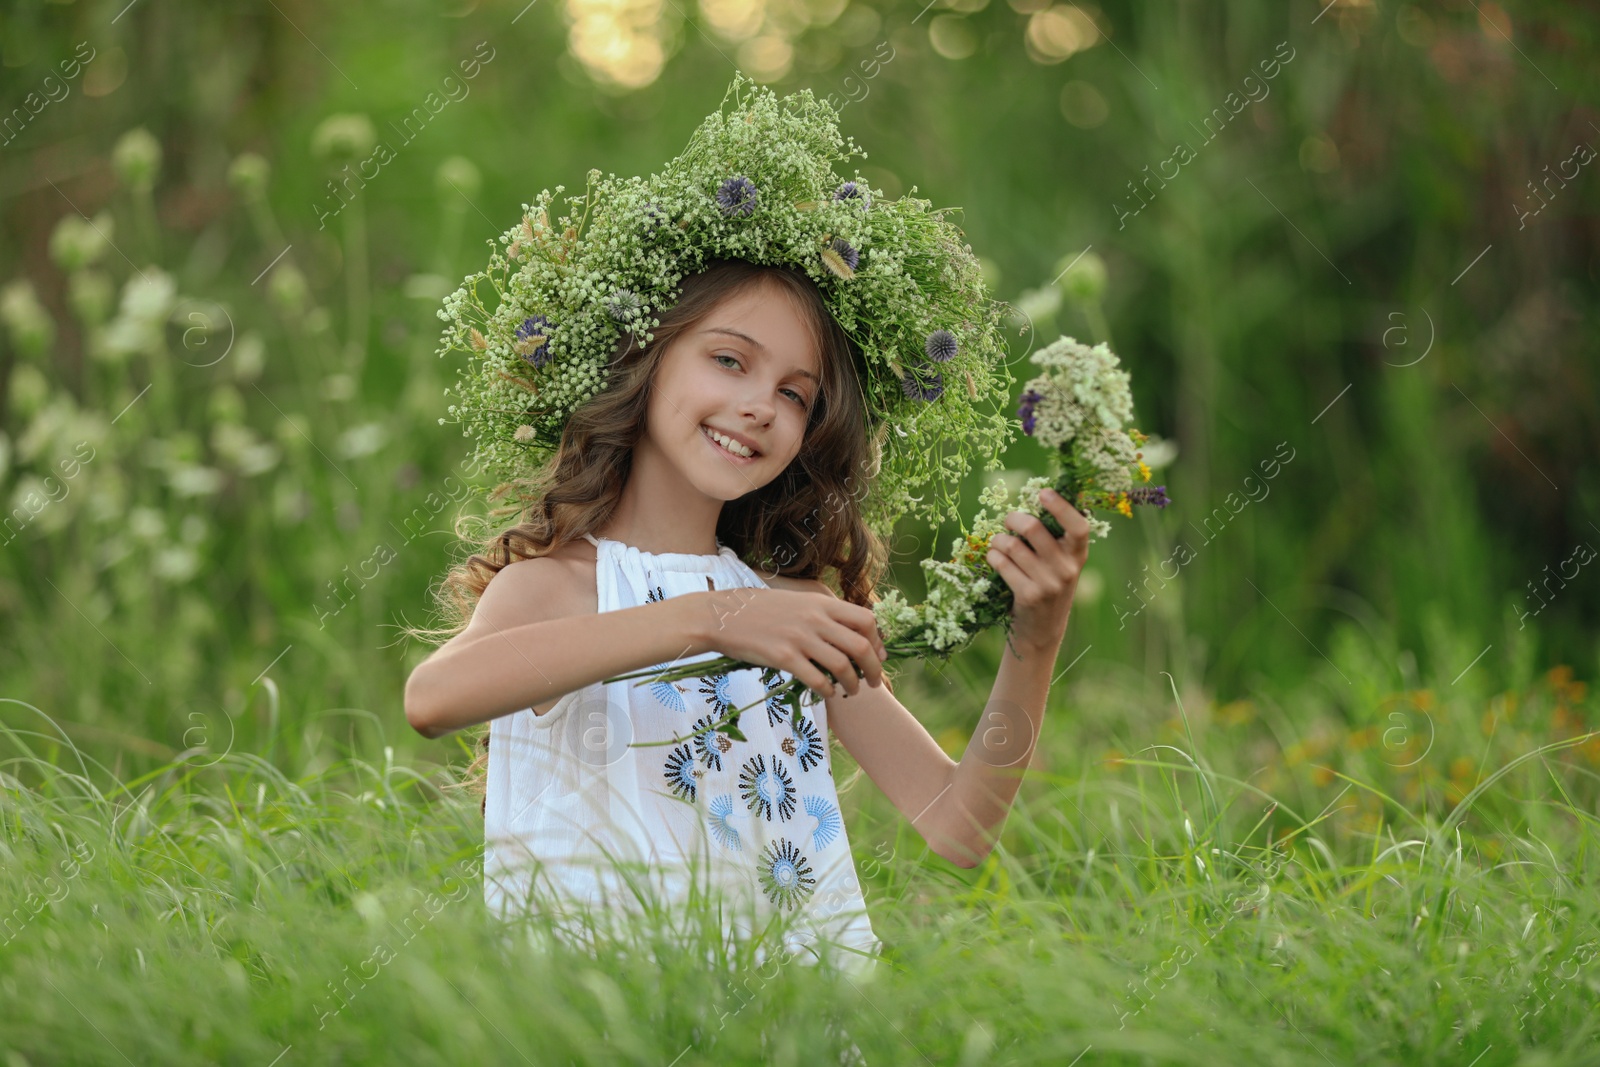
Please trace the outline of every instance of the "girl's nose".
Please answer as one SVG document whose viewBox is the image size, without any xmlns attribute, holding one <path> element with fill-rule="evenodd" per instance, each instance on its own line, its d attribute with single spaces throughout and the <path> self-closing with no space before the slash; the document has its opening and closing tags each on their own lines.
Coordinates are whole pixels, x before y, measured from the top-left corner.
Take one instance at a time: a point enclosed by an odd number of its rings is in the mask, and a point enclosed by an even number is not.
<svg viewBox="0 0 1600 1067">
<path fill-rule="evenodd" d="M 769 423 L 774 416 L 775 408 L 771 400 L 761 397 L 747 399 L 742 408 L 742 414 L 762 425 Z"/>
</svg>

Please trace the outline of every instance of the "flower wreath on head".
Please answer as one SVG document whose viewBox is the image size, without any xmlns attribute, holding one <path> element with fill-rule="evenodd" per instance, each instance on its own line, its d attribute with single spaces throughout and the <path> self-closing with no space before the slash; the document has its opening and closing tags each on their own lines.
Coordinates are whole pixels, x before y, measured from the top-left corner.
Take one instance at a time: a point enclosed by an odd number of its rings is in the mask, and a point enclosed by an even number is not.
<svg viewBox="0 0 1600 1067">
<path fill-rule="evenodd" d="M 805 89 L 781 99 L 737 73 L 718 111 L 706 117 L 682 153 L 647 180 L 589 172 L 585 195 L 566 198 L 577 216 L 550 223 L 550 203 L 565 187 L 542 191 L 515 226 L 500 237 L 486 269 L 468 276 L 437 314 L 447 323 L 439 354 L 467 354 L 448 413 L 476 443 L 475 461 L 495 472 L 517 476 L 555 451 L 570 413 L 606 387 L 612 356 L 625 333 L 644 345 L 681 292 L 680 282 L 719 258 L 797 267 L 815 282 L 830 313 L 854 343 L 864 362 L 865 429 L 878 454 L 877 468 L 862 502 L 863 520 L 885 538 L 902 515 L 956 519 L 960 482 L 979 455 L 993 471 L 1017 426 L 1004 410 L 1013 386 L 1001 324 L 1005 305 L 989 296 L 975 255 L 942 210 L 912 195 L 890 200 L 873 191 L 861 177 L 841 181 L 831 163 L 867 154 L 839 134 L 837 109 Z M 490 282 L 498 302 L 486 308 L 478 287 Z"/>
</svg>

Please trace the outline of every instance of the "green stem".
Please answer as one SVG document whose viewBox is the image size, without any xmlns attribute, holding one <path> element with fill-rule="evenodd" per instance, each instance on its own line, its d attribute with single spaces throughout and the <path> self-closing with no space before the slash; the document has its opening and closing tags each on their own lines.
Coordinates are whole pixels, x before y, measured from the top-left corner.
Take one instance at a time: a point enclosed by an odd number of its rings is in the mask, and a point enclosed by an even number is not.
<svg viewBox="0 0 1600 1067">
<path fill-rule="evenodd" d="M 368 253 L 363 201 L 358 196 L 345 211 L 345 274 L 347 286 L 348 331 L 346 345 L 346 357 L 353 364 L 351 372 L 359 385 L 365 360 L 369 331 L 370 300 L 367 257 Z"/>
<path fill-rule="evenodd" d="M 1085 316 L 1097 341 L 1109 345 L 1111 344 L 1109 324 L 1098 301 L 1090 301 L 1083 305 Z"/>
</svg>

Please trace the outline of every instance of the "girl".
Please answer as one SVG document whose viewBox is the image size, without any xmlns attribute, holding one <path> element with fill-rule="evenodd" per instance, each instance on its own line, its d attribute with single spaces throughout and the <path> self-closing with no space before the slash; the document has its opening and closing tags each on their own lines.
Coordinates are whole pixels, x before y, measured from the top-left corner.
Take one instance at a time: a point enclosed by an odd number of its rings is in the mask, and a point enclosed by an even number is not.
<svg viewBox="0 0 1600 1067">
<path fill-rule="evenodd" d="M 551 893 L 538 907 L 613 905 L 659 893 L 674 901 L 713 889 L 731 901 L 741 935 L 777 916 L 789 951 L 857 953 L 869 962 L 880 946 L 867 916 L 838 803 L 829 751 L 832 734 L 941 857 L 966 868 L 983 860 L 1006 817 L 1039 732 L 1047 690 L 1088 546 L 1088 523 L 1068 502 L 1047 492 L 1045 502 L 1066 532 L 1054 539 L 1036 517 L 1012 512 L 988 559 L 1015 592 L 1014 626 L 986 713 L 959 763 L 951 760 L 891 691 L 881 667 L 886 654 L 870 607 L 887 552 L 858 515 L 852 482 L 878 455 L 866 433 L 858 354 L 804 272 L 724 258 L 688 278 L 646 349 L 620 338 L 609 387 L 572 414 L 553 460 L 525 490 L 523 519 L 449 574 L 447 601 L 470 621 L 411 674 L 404 693 L 407 722 L 429 739 L 488 721 L 485 796 L 485 900 L 501 915 L 529 905 L 536 886 Z M 602 682 L 617 674 L 719 653 L 778 669 L 826 697 L 801 724 L 775 699 L 744 712 L 741 741 L 706 729 L 729 709 L 757 702 L 767 690 L 755 669 L 700 679 L 698 686 Z M 838 593 L 819 579 L 831 569 Z"/>
</svg>

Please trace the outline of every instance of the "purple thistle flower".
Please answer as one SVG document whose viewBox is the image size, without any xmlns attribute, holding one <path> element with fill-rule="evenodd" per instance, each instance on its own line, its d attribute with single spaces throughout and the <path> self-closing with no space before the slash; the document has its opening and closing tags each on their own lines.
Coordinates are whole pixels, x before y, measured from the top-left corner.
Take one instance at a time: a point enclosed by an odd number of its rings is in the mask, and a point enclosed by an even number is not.
<svg viewBox="0 0 1600 1067">
<path fill-rule="evenodd" d="M 517 329 L 515 335 L 520 353 L 530 338 L 536 336 L 548 336 L 549 320 L 541 313 L 525 319 Z M 530 352 L 522 352 L 523 358 L 537 368 L 545 365 L 549 360 L 548 340 L 542 342 Z"/>
<path fill-rule="evenodd" d="M 1141 504 L 1164 508 L 1171 502 L 1166 494 L 1166 487 L 1164 486 L 1138 487 L 1129 491 L 1129 499 L 1131 504 Z"/>
<path fill-rule="evenodd" d="M 724 214 L 730 216 L 748 216 L 753 213 L 757 200 L 757 191 L 755 185 L 745 176 L 735 176 L 722 182 L 716 194 L 717 201 Z"/>
<path fill-rule="evenodd" d="M 870 207 L 870 195 L 865 187 L 853 181 L 844 181 L 833 194 L 834 201 L 853 200 L 858 200 L 863 208 Z"/>
<path fill-rule="evenodd" d="M 957 341 L 953 334 L 948 330 L 940 328 L 929 334 L 925 343 L 925 351 L 929 358 L 936 362 L 945 362 L 953 358 L 957 353 L 958 346 Z"/>
<path fill-rule="evenodd" d="M 859 262 L 859 252 L 847 242 L 841 238 L 834 238 L 831 242 L 832 248 L 852 271 L 856 269 Z"/>
<path fill-rule="evenodd" d="M 647 202 L 643 207 L 641 213 L 645 219 L 644 228 L 644 236 L 653 237 L 661 226 L 666 220 L 665 214 L 653 203 Z"/>
<path fill-rule="evenodd" d="M 1043 399 L 1042 395 L 1031 389 L 1022 394 L 1021 403 L 1018 409 L 1018 414 L 1021 419 L 1024 433 L 1032 436 L 1035 426 L 1034 410 L 1037 404 Z"/>
<path fill-rule="evenodd" d="M 936 372 L 929 373 L 932 369 L 925 366 L 917 369 L 929 375 L 927 385 L 922 385 L 913 375 L 906 375 L 902 380 L 902 389 L 908 399 L 919 399 L 925 402 L 930 402 L 939 398 L 944 390 L 942 376 Z"/>
</svg>

